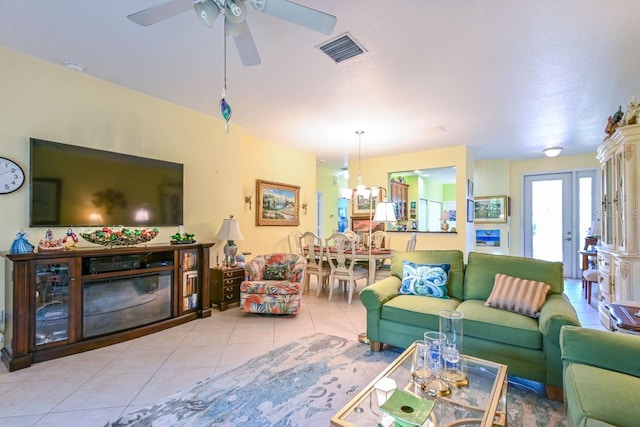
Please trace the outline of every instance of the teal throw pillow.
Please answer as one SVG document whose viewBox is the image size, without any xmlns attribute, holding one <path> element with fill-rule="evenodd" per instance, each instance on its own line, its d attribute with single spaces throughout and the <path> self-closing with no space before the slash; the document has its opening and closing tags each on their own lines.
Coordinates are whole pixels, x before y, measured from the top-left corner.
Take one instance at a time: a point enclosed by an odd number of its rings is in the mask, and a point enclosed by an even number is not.
<svg viewBox="0 0 640 427">
<path fill-rule="evenodd" d="M 277 265 L 271 266 L 267 265 L 265 268 L 264 280 L 285 280 L 288 272 L 288 266 L 284 265 Z"/>
<path fill-rule="evenodd" d="M 447 290 L 447 285 L 449 277 L 450 264 L 419 264 L 404 260 L 403 263 L 403 270 L 402 285 L 399 293 L 407 295 L 420 295 L 448 299 Z"/>
</svg>

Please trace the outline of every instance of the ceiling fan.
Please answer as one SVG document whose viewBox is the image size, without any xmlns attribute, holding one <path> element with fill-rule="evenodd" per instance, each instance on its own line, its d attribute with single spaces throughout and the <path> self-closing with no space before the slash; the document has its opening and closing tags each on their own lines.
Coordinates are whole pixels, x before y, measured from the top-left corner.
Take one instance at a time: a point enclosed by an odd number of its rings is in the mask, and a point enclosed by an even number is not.
<svg viewBox="0 0 640 427">
<path fill-rule="evenodd" d="M 218 15 L 223 14 L 228 35 L 231 34 L 244 66 L 251 66 L 260 64 L 260 58 L 248 25 L 245 19 L 247 12 L 245 1 L 251 4 L 256 10 L 288 21 L 315 31 L 330 35 L 336 24 L 337 20 L 335 16 L 285 0 L 172 0 L 128 15 L 129 19 L 138 24 L 148 26 L 185 12 L 193 8 L 201 21 L 210 28 Z"/>
</svg>

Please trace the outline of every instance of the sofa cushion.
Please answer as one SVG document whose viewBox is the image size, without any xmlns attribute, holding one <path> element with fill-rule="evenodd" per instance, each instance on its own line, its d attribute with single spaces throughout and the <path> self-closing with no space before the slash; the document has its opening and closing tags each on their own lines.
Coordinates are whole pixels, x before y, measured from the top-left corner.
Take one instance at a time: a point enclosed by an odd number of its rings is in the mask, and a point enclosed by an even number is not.
<svg viewBox="0 0 640 427">
<path fill-rule="evenodd" d="M 494 287 L 484 306 L 487 306 L 514 312 L 536 318 L 540 316 L 540 310 L 546 299 L 550 287 L 547 283 L 530 280 L 527 280 L 503 274 L 496 274 L 495 279 Z"/>
<path fill-rule="evenodd" d="M 412 295 L 399 295 L 383 304 L 381 315 L 382 319 L 402 324 L 415 325 L 420 325 L 423 329 L 439 330 L 439 312 L 443 310 L 455 310 L 460 303 L 459 300 L 452 298 L 447 299 L 435 298 L 426 298 L 422 296 Z"/>
<path fill-rule="evenodd" d="M 562 294 L 564 290 L 563 267 L 562 263 L 529 258 L 505 255 L 497 255 L 474 252 L 470 252 L 464 276 L 464 283 L 463 300 L 487 300 L 494 286 L 495 275 L 499 273 L 530 280 L 545 282 L 551 286 L 549 294 Z"/>
<path fill-rule="evenodd" d="M 393 251 L 392 258 L 391 274 L 401 280 L 403 275 L 403 261 L 405 260 L 421 264 L 449 264 L 450 266 L 448 286 L 448 296 L 461 301 L 463 294 L 464 268 L 464 254 L 459 250 L 420 250 L 408 252 Z"/>
<path fill-rule="evenodd" d="M 470 336 L 496 342 L 538 350 L 542 348 L 542 334 L 540 333 L 537 320 L 520 314 L 485 306 L 484 301 L 476 300 L 468 300 L 461 303 L 456 309 L 464 314 L 464 336 Z"/>
<path fill-rule="evenodd" d="M 627 426 L 636 426 L 640 417 L 640 408 L 635 397 L 640 393 L 640 380 L 636 377 L 617 372 L 578 363 L 569 363 L 564 370 L 564 393 L 569 425 L 581 426 L 604 425 Z"/>
<path fill-rule="evenodd" d="M 402 285 L 399 292 L 406 295 L 420 295 L 448 299 L 447 288 L 450 266 L 449 264 L 419 264 L 404 260 L 403 263 L 403 270 Z"/>
</svg>

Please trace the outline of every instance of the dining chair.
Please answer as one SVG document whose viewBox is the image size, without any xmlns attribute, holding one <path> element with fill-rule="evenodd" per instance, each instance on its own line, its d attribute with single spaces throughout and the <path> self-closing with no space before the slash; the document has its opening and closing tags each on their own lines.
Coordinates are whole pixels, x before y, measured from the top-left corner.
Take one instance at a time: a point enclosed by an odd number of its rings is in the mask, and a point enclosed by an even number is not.
<svg viewBox="0 0 640 427">
<path fill-rule="evenodd" d="M 371 243 L 373 248 L 384 248 L 382 247 L 389 248 L 389 241 L 388 243 L 389 238 L 385 232 L 381 230 L 380 230 L 373 232 L 370 239 L 370 245 Z"/>
<path fill-rule="evenodd" d="M 347 286 L 348 292 L 348 304 L 351 304 L 354 290 L 356 285 L 356 281 L 363 279 L 368 280 L 369 274 L 368 269 L 361 267 L 355 262 L 356 250 L 357 245 L 356 240 L 343 233 L 334 233 L 325 240 L 325 253 L 328 260 L 330 268 L 329 285 L 329 302 L 332 298 L 336 279 L 342 290 Z"/>
<path fill-rule="evenodd" d="M 291 232 L 288 236 L 288 241 L 289 249 L 290 253 L 296 254 L 298 255 L 305 256 L 302 248 L 300 238 L 302 237 L 302 233 L 298 230 Z"/>
<path fill-rule="evenodd" d="M 360 243 L 360 237 L 355 231 L 349 230 L 345 230 L 343 234 L 355 240 L 356 241 L 356 245 Z"/>
<path fill-rule="evenodd" d="M 305 271 L 303 283 L 303 293 L 309 291 L 310 276 L 316 276 L 317 280 L 317 287 L 316 298 L 320 295 L 321 291 L 328 283 L 331 269 L 328 262 L 324 260 L 324 246 L 321 238 L 312 232 L 306 232 L 301 234 L 299 241 L 299 246 L 306 256 L 307 264 Z"/>
<path fill-rule="evenodd" d="M 418 233 L 412 233 L 410 237 L 407 242 L 406 250 L 407 252 L 414 251 L 416 246 L 417 234 Z"/>
<path fill-rule="evenodd" d="M 373 249 L 388 248 L 390 247 L 390 236 L 387 235 L 387 233 L 381 230 L 373 232 L 371 236 L 370 243 Z M 376 261 L 375 279 L 376 281 L 382 279 L 391 275 L 391 267 L 390 260 L 385 259 Z"/>
</svg>

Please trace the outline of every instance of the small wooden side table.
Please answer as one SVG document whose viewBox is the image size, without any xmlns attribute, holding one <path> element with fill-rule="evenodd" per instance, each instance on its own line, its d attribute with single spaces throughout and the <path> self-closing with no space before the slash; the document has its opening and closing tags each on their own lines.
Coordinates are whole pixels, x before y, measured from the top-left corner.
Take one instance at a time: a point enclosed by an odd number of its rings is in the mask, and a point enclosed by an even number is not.
<svg viewBox="0 0 640 427">
<path fill-rule="evenodd" d="M 640 302 L 625 301 L 621 302 L 612 303 L 607 306 L 609 310 L 611 323 L 610 330 L 636 334 L 640 334 Z"/>
<path fill-rule="evenodd" d="M 222 268 L 210 268 L 210 299 L 211 305 L 217 304 L 219 310 L 222 311 L 226 310 L 228 304 L 240 302 L 240 286 L 244 278 L 244 267 L 224 267 Z"/>
</svg>

